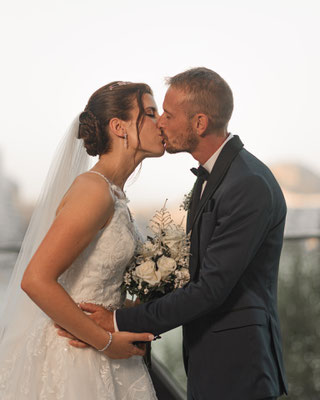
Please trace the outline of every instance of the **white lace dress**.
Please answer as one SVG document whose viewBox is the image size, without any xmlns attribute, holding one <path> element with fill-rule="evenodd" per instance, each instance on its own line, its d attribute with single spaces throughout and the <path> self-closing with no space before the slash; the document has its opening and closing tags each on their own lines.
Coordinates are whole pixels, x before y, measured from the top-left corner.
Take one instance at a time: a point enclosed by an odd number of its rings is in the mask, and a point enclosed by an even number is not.
<svg viewBox="0 0 320 400">
<path fill-rule="evenodd" d="M 12 354 L 0 371 L 0 400 L 154 400 L 156 396 L 150 377 L 142 358 L 137 356 L 124 360 L 113 360 L 92 348 L 76 349 L 67 344 L 67 339 L 58 336 L 51 320 L 44 313 L 28 336 L 24 338 L 24 345 Z M 110 183 L 110 188 L 115 200 L 115 209 L 113 217 L 108 226 L 100 231 L 88 246 L 78 257 L 67 271 L 61 276 L 59 281 L 74 300 L 76 302 L 92 302 L 117 309 L 123 306 L 124 296 L 120 290 L 124 272 L 134 253 L 138 235 L 131 218 L 126 199 L 118 187 Z"/>
</svg>

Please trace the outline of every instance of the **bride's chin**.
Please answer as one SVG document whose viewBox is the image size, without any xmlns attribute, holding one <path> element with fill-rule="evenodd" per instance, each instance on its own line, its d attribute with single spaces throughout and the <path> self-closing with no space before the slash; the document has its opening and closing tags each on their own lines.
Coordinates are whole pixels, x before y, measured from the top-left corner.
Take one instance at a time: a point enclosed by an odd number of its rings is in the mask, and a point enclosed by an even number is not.
<svg viewBox="0 0 320 400">
<path fill-rule="evenodd" d="M 155 153 L 151 156 L 153 157 L 160 157 L 164 155 L 165 150 L 163 149 L 161 152 Z"/>
<path fill-rule="evenodd" d="M 159 153 L 159 157 L 161 157 L 165 152 L 165 146 L 161 146 Z"/>
<path fill-rule="evenodd" d="M 163 156 L 164 152 L 165 152 L 165 148 L 161 147 L 163 148 L 158 149 L 160 150 L 154 151 L 149 153 L 148 157 L 152 158 L 150 157 L 156 158 L 154 157 L 159 157 Z"/>
</svg>

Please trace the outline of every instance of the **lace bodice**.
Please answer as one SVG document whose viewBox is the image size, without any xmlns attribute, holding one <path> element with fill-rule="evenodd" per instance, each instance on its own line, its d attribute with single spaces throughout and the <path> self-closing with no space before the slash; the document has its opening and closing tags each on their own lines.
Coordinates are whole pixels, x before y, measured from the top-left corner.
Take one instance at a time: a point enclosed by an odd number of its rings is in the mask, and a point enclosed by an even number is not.
<svg viewBox="0 0 320 400">
<path fill-rule="evenodd" d="M 64 274 L 60 277 L 59 281 L 74 300 L 75 302 L 79 303 L 84 301 L 96 303 L 113 309 L 120 308 L 124 301 L 124 295 L 120 289 L 122 283 L 125 270 L 134 254 L 139 234 L 134 224 L 129 210 L 127 206 L 128 201 L 120 188 L 110 182 L 102 175 L 98 173 L 108 184 L 114 199 L 114 213 L 110 222 L 105 228 L 101 229 L 88 246 L 77 258 Z"/>
</svg>

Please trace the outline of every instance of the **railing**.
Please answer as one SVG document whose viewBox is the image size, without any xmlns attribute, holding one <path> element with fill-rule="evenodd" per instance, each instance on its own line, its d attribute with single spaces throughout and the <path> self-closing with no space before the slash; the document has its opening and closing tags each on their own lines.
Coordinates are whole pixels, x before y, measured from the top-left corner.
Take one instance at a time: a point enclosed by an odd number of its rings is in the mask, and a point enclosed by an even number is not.
<svg viewBox="0 0 320 400">
<path fill-rule="evenodd" d="M 152 367 L 150 371 L 150 375 L 152 380 L 157 394 L 158 400 L 186 400 L 186 390 L 181 386 L 164 365 L 156 357 L 152 357 Z"/>
</svg>

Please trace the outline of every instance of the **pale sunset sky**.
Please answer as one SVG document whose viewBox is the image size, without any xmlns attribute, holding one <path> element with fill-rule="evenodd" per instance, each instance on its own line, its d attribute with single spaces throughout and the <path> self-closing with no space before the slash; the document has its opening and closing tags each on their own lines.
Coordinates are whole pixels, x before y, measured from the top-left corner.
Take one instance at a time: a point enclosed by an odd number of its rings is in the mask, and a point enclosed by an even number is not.
<svg viewBox="0 0 320 400">
<path fill-rule="evenodd" d="M 219 73 L 230 85 L 234 93 L 235 107 L 229 131 L 240 136 L 247 149 L 269 165 L 274 162 L 287 161 L 300 163 L 320 174 L 320 120 L 319 116 L 320 70 L 319 40 L 320 36 L 320 2 L 316 0 L 282 0 L 164 1 L 54 0 L 13 0 L 2 4 L 0 20 L 1 54 L 1 126 L 0 141 L 1 167 L 6 175 L 19 185 L 22 198 L 27 201 L 34 201 L 39 193 L 55 148 L 74 116 L 84 108 L 89 97 L 96 89 L 113 80 L 143 81 L 152 86 L 160 113 L 166 88 L 164 78 L 197 66 L 205 66 Z M 159 208 L 167 197 L 172 206 L 179 203 L 192 186 L 194 178 L 189 169 L 197 164 L 188 153 L 145 160 L 138 180 L 126 189 L 133 208 L 152 204 Z"/>
</svg>

